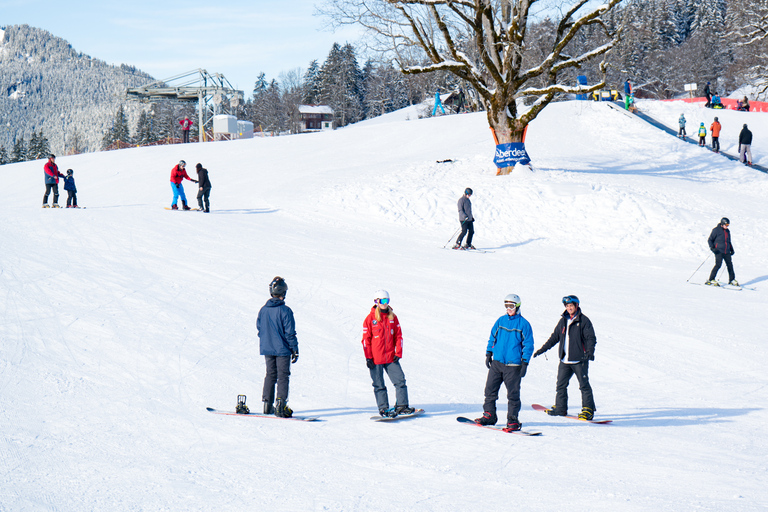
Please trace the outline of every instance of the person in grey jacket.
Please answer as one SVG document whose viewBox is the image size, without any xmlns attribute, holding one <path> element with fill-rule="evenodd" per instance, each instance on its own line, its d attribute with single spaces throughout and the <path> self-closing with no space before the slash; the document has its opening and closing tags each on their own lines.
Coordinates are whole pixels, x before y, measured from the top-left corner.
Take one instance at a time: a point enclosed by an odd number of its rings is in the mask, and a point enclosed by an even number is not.
<svg viewBox="0 0 768 512">
<path fill-rule="evenodd" d="M 266 362 L 266 373 L 263 390 L 264 414 L 274 414 L 279 417 L 291 417 L 293 412 L 287 405 L 290 374 L 290 364 L 297 362 L 299 356 L 293 311 L 284 303 L 288 287 L 283 278 L 277 276 L 271 282 L 269 288 L 271 297 L 258 313 L 257 322 L 257 330 L 260 341 L 260 354 L 265 356 Z M 275 398 L 275 384 L 277 384 L 277 399 L 276 406 L 272 406 Z"/>
<path fill-rule="evenodd" d="M 474 233 L 474 228 L 473 226 L 474 220 L 470 198 L 473 192 L 471 188 L 466 188 L 464 193 L 458 201 L 457 206 L 458 206 L 459 220 L 461 224 L 461 232 L 453 248 L 462 250 L 475 249 L 475 248 L 472 244 L 472 240 Z M 466 243 L 463 247 L 462 245 L 462 241 L 466 235 L 467 236 Z"/>
</svg>

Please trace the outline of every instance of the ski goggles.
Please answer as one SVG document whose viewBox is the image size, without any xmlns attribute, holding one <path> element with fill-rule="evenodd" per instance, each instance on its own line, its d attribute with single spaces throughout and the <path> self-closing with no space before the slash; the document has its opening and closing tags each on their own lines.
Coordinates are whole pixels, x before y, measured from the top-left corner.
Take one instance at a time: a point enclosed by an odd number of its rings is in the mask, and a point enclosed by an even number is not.
<svg viewBox="0 0 768 512">
<path fill-rule="evenodd" d="M 378 304 L 388 305 L 390 303 L 390 299 L 388 298 L 380 298 L 382 299 L 377 299 L 376 302 Z"/>
<path fill-rule="evenodd" d="M 579 300 L 576 296 L 572 295 L 568 295 L 570 296 L 563 297 L 562 302 L 564 305 L 571 304 L 579 305 Z"/>
<path fill-rule="evenodd" d="M 505 308 L 510 309 L 515 309 L 519 308 L 521 303 L 509 302 L 505 302 Z"/>
</svg>

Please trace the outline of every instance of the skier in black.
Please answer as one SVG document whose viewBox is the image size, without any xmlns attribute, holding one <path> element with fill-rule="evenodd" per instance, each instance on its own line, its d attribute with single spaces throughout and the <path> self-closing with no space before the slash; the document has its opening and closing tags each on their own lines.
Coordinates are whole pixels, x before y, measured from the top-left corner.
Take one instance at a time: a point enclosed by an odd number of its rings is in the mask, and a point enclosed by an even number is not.
<svg viewBox="0 0 768 512">
<path fill-rule="evenodd" d="M 473 226 L 474 220 L 470 198 L 473 193 L 472 188 L 466 188 L 464 193 L 458 201 L 457 205 L 459 214 L 459 220 L 461 224 L 461 232 L 453 248 L 454 249 L 460 249 L 464 250 L 469 249 L 476 249 L 472 244 L 472 240 L 474 233 L 474 228 Z M 466 245 L 462 246 L 462 241 L 465 235 L 467 236 Z"/>
<path fill-rule="evenodd" d="M 588 373 L 589 361 L 594 359 L 596 336 L 590 319 L 581 313 L 579 298 L 574 295 L 570 295 L 563 298 L 562 302 L 566 308 L 548 341 L 533 355 L 534 358 L 544 353 L 555 345 L 559 343 L 559 362 L 556 390 L 556 397 L 555 406 L 545 411 L 551 416 L 567 416 L 568 398 L 567 389 L 571 376 L 575 374 L 578 381 L 582 397 L 582 410 L 578 417 L 584 420 L 592 420 L 596 409 L 591 386 L 589 382 Z"/>
<path fill-rule="evenodd" d="M 293 412 L 287 405 L 291 363 L 296 363 L 299 355 L 293 312 L 284 302 L 288 287 L 283 278 L 277 276 L 271 282 L 269 288 L 271 297 L 258 313 L 257 322 L 257 330 L 260 341 L 260 354 L 265 356 L 266 364 L 266 373 L 263 390 L 264 414 L 274 414 L 279 417 L 291 417 Z M 275 398 L 275 384 L 277 384 L 277 399 L 276 406 L 272 406 Z"/>
<path fill-rule="evenodd" d="M 731 257 L 734 253 L 729 228 L 729 218 L 723 217 L 718 225 L 712 231 L 708 239 L 708 244 L 710 249 L 715 255 L 715 265 L 710 274 L 709 279 L 705 284 L 713 286 L 721 286 L 716 280 L 717 274 L 721 267 L 723 261 L 725 261 L 729 276 L 729 284 L 735 286 L 740 286 L 736 280 Z"/>
<path fill-rule="evenodd" d="M 197 196 L 199 210 L 209 213 L 210 211 L 210 204 L 209 197 L 212 186 L 208 176 L 208 171 L 203 167 L 201 163 L 196 163 L 196 169 L 198 177 L 199 190 Z"/>
</svg>

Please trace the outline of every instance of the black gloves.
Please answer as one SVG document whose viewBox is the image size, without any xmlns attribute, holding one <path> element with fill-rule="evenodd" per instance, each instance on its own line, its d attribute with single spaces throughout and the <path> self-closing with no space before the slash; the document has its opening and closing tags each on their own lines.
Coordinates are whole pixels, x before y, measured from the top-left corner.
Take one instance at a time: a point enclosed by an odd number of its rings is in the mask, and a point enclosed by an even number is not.
<svg viewBox="0 0 768 512">
<path fill-rule="evenodd" d="M 533 355 L 534 358 L 540 356 L 538 355 L 542 355 L 545 352 L 543 348 L 538 349 Z"/>
<path fill-rule="evenodd" d="M 292 352 L 291 357 L 291 363 L 296 363 L 299 357 L 299 354 L 297 349 L 296 351 Z"/>
<path fill-rule="evenodd" d="M 523 361 L 520 366 L 520 376 L 521 378 L 525 377 L 525 376 L 527 372 L 528 363 Z"/>
<path fill-rule="evenodd" d="M 490 369 L 493 358 L 493 353 L 489 351 L 490 352 L 486 352 L 486 359 L 485 363 L 487 368 Z"/>
<path fill-rule="evenodd" d="M 369 369 L 373 369 L 375 366 L 374 360 L 371 358 L 367 358 L 366 360 L 366 364 Z"/>
<path fill-rule="evenodd" d="M 401 358 L 399 356 L 395 355 L 393 358 L 393 363 L 397 363 Z"/>
</svg>

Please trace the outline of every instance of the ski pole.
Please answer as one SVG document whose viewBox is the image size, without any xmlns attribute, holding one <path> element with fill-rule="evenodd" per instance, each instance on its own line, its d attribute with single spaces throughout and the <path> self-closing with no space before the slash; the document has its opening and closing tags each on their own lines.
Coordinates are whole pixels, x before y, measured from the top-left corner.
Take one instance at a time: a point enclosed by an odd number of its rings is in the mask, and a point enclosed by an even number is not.
<svg viewBox="0 0 768 512">
<path fill-rule="evenodd" d="M 459 232 L 461 230 L 461 226 L 460 228 L 458 228 L 446 243 L 443 248 L 447 248 L 446 247 L 453 239 Z"/>
<path fill-rule="evenodd" d="M 687 282 L 691 281 L 690 280 L 698 271 L 709 258 L 709 254 L 705 259 L 694 272 L 686 281 Z"/>
</svg>

